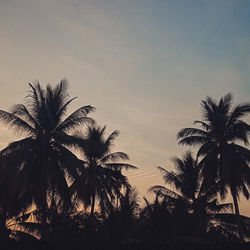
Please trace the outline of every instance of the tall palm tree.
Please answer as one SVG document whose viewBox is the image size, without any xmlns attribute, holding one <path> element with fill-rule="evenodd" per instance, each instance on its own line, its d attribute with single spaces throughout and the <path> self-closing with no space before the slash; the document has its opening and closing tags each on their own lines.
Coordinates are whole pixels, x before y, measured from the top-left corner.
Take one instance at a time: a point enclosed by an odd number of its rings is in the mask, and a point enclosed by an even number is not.
<svg viewBox="0 0 250 250">
<path fill-rule="evenodd" d="M 87 114 L 94 109 L 92 106 L 82 106 L 66 118 L 65 115 L 69 105 L 75 98 L 69 98 L 67 80 L 62 80 L 59 84 L 54 87 L 47 85 L 47 89 L 43 89 L 39 83 L 35 84 L 29 84 L 30 90 L 25 104 L 19 104 L 14 106 L 11 112 L 0 110 L 0 121 L 9 127 L 18 135 L 24 136 L 25 138 L 11 143 L 4 149 L 0 152 L 1 162 L 1 170 L 6 175 L 11 177 L 8 186 L 10 190 L 8 197 L 9 203 L 15 203 L 17 196 L 22 205 L 19 209 L 26 208 L 31 204 L 35 204 L 39 210 L 42 210 L 44 221 L 46 216 L 46 211 L 53 200 L 60 200 L 63 208 L 69 207 L 71 203 L 71 199 L 67 182 L 72 179 L 76 178 L 77 172 L 74 165 L 78 165 L 78 160 L 76 156 L 64 146 L 75 138 L 67 134 L 78 126 L 84 124 L 93 122 L 92 118 L 87 118 Z M 6 200 L 6 197 L 1 196 L 0 200 Z"/>
<path fill-rule="evenodd" d="M 164 198 L 164 202 L 168 205 L 168 209 L 174 214 L 177 214 L 186 218 L 191 218 L 194 228 L 196 223 L 197 227 L 192 229 L 196 229 L 196 233 L 205 233 L 207 229 L 209 221 L 209 214 L 226 210 L 231 208 L 231 204 L 218 204 L 217 197 L 218 184 L 208 189 L 205 189 L 200 167 L 197 164 L 190 151 L 187 151 L 182 158 L 175 157 L 171 160 L 174 164 L 176 171 L 168 171 L 162 167 L 158 167 L 163 174 L 163 178 L 166 183 L 170 185 L 173 185 L 176 191 L 174 191 L 166 187 L 157 185 L 150 188 L 150 191 L 155 192 L 157 196 Z M 192 216 L 188 216 L 190 213 Z"/>
<path fill-rule="evenodd" d="M 248 139 L 250 132 L 250 125 L 241 119 L 250 113 L 250 103 L 241 103 L 232 108 L 232 96 L 230 93 L 222 97 L 218 102 L 210 97 L 208 97 L 201 102 L 203 119 L 202 121 L 195 121 L 194 124 L 199 124 L 202 128 L 187 128 L 181 129 L 177 136 L 181 145 L 199 146 L 198 154 L 198 158 L 202 158 L 200 163 L 203 167 L 203 173 L 208 185 L 219 180 L 221 184 L 221 195 L 223 199 L 229 187 L 233 199 L 236 217 L 238 218 L 239 236 L 243 241 L 242 228 L 239 213 L 238 199 L 241 192 L 247 199 L 249 198 L 250 172 L 249 166 L 250 156 L 250 150 L 241 145 L 243 144 L 247 145 L 249 143 Z"/>
<path fill-rule="evenodd" d="M 112 207 L 112 203 L 116 196 L 120 194 L 121 188 L 129 185 L 126 176 L 122 175 L 121 169 L 135 169 L 136 167 L 127 163 L 116 161 L 123 160 L 129 160 L 128 154 L 121 152 L 111 152 L 111 148 L 113 144 L 114 139 L 119 135 L 119 131 L 113 131 L 106 139 L 104 135 L 106 127 L 89 126 L 86 135 L 78 135 L 78 139 L 75 145 L 81 152 L 84 158 L 81 168 L 79 168 L 80 176 L 71 186 L 72 191 L 75 195 L 75 198 L 80 201 L 84 202 L 85 206 L 91 205 L 91 217 L 94 213 L 96 200 L 98 199 L 101 210 L 103 213 L 107 209 Z"/>
</svg>

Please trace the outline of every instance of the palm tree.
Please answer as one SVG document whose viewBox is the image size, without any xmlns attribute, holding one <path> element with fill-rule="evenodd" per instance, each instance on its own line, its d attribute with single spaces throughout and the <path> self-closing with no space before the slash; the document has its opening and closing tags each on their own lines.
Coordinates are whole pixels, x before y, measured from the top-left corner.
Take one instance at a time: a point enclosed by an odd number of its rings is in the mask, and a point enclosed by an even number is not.
<svg viewBox="0 0 250 250">
<path fill-rule="evenodd" d="M 229 187 L 232 196 L 239 229 L 239 236 L 242 241 L 243 240 L 242 229 L 239 213 L 238 199 L 241 192 L 247 199 L 249 198 L 250 172 L 249 166 L 248 164 L 250 160 L 250 150 L 237 143 L 242 143 L 246 145 L 249 143 L 248 139 L 250 131 L 250 126 L 242 120 L 243 117 L 250 113 L 250 103 L 241 103 L 232 108 L 232 96 L 230 93 L 222 97 L 218 102 L 210 97 L 208 97 L 201 102 L 202 110 L 203 120 L 194 122 L 195 124 L 199 124 L 202 128 L 185 128 L 180 131 L 177 136 L 181 145 L 199 146 L 197 157 L 202 159 L 200 163 L 203 167 L 203 174 L 208 185 L 219 180 L 221 184 L 221 195 L 223 199 Z"/>
<path fill-rule="evenodd" d="M 62 208 L 68 208 L 71 204 L 71 199 L 68 187 L 68 181 L 73 181 L 78 175 L 74 165 L 77 165 L 79 161 L 75 155 L 65 147 L 66 144 L 71 143 L 74 138 L 67 134 L 78 126 L 84 124 L 93 122 L 92 118 L 87 118 L 87 114 L 94 109 L 92 106 L 84 106 L 79 108 L 69 116 L 64 118 L 69 105 L 75 98 L 69 98 L 68 91 L 68 85 L 65 79 L 53 88 L 49 85 L 44 90 L 39 83 L 35 84 L 29 84 L 30 91 L 26 99 L 26 103 L 15 105 L 11 112 L 0 110 L 0 121 L 10 127 L 17 135 L 28 136 L 23 139 L 11 143 L 4 149 L 0 152 L 1 162 L 1 171 L 5 173 L 5 176 L 11 176 L 10 181 L 7 185 L 10 191 L 8 199 L 9 203 L 15 203 L 17 196 L 21 203 L 20 209 L 25 208 L 34 203 L 38 209 L 42 211 L 43 215 L 43 223 L 46 219 L 46 212 L 50 204 L 55 200 L 60 200 Z M 3 195 L 0 200 L 5 200 Z"/>
<path fill-rule="evenodd" d="M 175 237 L 174 226 L 178 217 L 179 219 L 179 213 L 177 217 L 171 213 L 170 204 L 164 199 L 161 200 L 160 193 L 156 193 L 154 201 L 150 203 L 144 196 L 144 200 L 146 204 L 142 209 L 141 208 L 139 223 L 137 230 L 142 242 L 146 242 L 146 245 L 153 245 L 158 244 L 163 241 L 164 242 L 174 238 Z"/>
<path fill-rule="evenodd" d="M 111 148 L 113 144 L 114 139 L 118 136 L 119 132 L 117 131 L 112 132 L 106 139 L 104 135 L 106 127 L 89 126 L 86 135 L 78 135 L 78 139 L 75 145 L 81 152 L 84 158 L 81 168 L 79 168 L 80 176 L 71 186 L 72 191 L 75 195 L 75 198 L 83 202 L 86 206 L 91 205 L 91 217 L 94 213 L 96 201 L 98 198 L 101 211 L 105 213 L 105 210 L 112 208 L 112 202 L 114 202 L 115 198 L 120 195 L 121 188 L 129 185 L 126 177 L 121 172 L 122 169 L 135 169 L 135 166 L 122 162 L 116 162 L 119 160 L 129 160 L 128 154 L 121 152 L 111 152 Z"/>
<path fill-rule="evenodd" d="M 135 227 L 138 221 L 139 210 L 139 206 L 138 195 L 135 189 L 130 187 L 126 187 L 125 192 L 119 198 L 118 206 L 113 206 L 112 210 L 108 211 L 108 215 L 103 222 L 100 232 L 102 236 L 103 240 L 106 244 L 107 248 L 111 245 L 115 248 L 122 242 L 126 243 L 133 235 Z"/>
<path fill-rule="evenodd" d="M 197 164 L 190 151 L 187 151 L 182 158 L 175 157 L 171 160 L 174 164 L 176 171 L 168 171 L 162 167 L 158 167 L 163 174 L 163 178 L 166 183 L 170 185 L 173 185 L 177 192 L 166 187 L 157 185 L 150 188 L 150 191 L 155 192 L 157 196 L 162 197 L 167 205 L 172 214 L 178 214 L 179 218 L 184 217 L 184 220 L 192 220 L 192 227 L 195 231 L 195 234 L 204 235 L 207 229 L 209 221 L 209 214 L 226 210 L 231 208 L 231 204 L 221 204 L 219 205 L 216 197 L 217 195 L 218 185 L 214 185 L 208 189 L 205 188 L 200 168 Z M 189 227 L 189 232 L 193 231 Z M 196 222 L 197 227 L 194 226 Z"/>
</svg>

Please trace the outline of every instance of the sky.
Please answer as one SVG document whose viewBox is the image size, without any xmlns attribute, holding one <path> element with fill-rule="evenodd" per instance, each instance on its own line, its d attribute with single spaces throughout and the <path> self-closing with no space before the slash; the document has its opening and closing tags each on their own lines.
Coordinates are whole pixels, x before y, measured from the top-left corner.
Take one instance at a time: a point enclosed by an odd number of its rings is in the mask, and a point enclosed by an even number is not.
<svg viewBox="0 0 250 250">
<path fill-rule="evenodd" d="M 140 169 L 126 172 L 131 183 L 136 186 L 141 197 L 151 195 L 146 191 L 152 185 L 163 184 L 160 173 L 156 167 L 161 166 L 169 170 L 174 170 L 170 158 L 174 155 L 181 156 L 188 148 L 178 145 L 176 135 L 181 128 L 193 126 L 193 121 L 201 118 L 200 102 L 207 96 L 219 98 L 229 92 L 233 93 L 235 103 L 250 101 L 250 4 L 249 0 L 116 0 L 0 0 L 0 109 L 9 110 L 14 103 L 23 103 L 29 84 L 38 81 L 44 86 L 49 83 L 54 85 L 64 78 L 68 79 L 71 97 L 78 96 L 71 106 L 71 111 L 81 106 L 90 104 L 96 107 L 96 112 L 90 115 L 101 125 L 107 125 L 107 134 L 117 129 L 121 132 L 114 150 L 128 153 L 132 163 Z M 10 142 L 17 139 L 1 124 L 0 131 L 0 150 Z M 250 203 L 241 198 L 240 210 L 242 214 L 250 216 Z"/>
</svg>

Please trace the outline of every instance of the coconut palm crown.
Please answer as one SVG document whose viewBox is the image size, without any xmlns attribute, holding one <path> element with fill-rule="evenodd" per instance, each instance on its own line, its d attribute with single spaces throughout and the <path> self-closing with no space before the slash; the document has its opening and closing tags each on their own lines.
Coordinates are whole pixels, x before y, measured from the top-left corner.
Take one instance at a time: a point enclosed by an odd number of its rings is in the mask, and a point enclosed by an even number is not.
<svg viewBox="0 0 250 250">
<path fill-rule="evenodd" d="M 114 139 L 119 135 L 119 131 L 114 131 L 105 139 L 105 134 L 106 126 L 102 128 L 94 125 L 88 127 L 88 132 L 84 135 L 78 135 L 78 140 L 75 146 L 79 149 L 83 156 L 83 163 L 81 168 L 79 169 L 80 173 L 80 178 L 73 183 L 71 187 L 76 199 L 83 202 L 87 206 L 91 204 L 91 215 L 94 214 L 96 200 L 98 200 L 102 212 L 112 209 L 112 202 L 114 202 L 116 196 L 119 196 L 122 187 L 125 187 L 129 185 L 126 177 L 121 173 L 122 169 L 135 169 L 136 167 L 130 164 L 118 161 L 130 160 L 127 154 L 123 152 L 113 152 L 111 151 Z"/>
<path fill-rule="evenodd" d="M 230 208 L 231 204 L 225 204 L 219 205 L 217 199 L 217 195 L 218 185 L 215 185 L 209 189 L 205 189 L 200 167 L 197 164 L 190 151 L 187 151 L 182 158 L 176 157 L 172 158 L 176 171 L 169 171 L 161 167 L 158 167 L 163 175 L 163 180 L 168 184 L 173 186 L 176 191 L 175 191 L 163 186 L 157 185 L 151 187 L 150 190 L 154 192 L 159 196 L 164 197 L 169 203 L 169 205 L 175 207 L 178 202 L 182 202 L 183 208 L 187 210 L 185 211 L 200 215 L 204 214 L 205 215 L 210 212 L 214 211 L 218 211 Z"/>
<path fill-rule="evenodd" d="M 229 188 L 232 195 L 235 209 L 235 213 L 239 215 L 238 200 L 240 192 L 248 199 L 250 195 L 249 191 L 250 183 L 250 170 L 249 165 L 250 157 L 250 153 L 249 149 L 243 146 L 249 144 L 250 127 L 248 123 L 241 119 L 250 113 L 250 103 L 243 103 L 232 107 L 232 95 L 229 93 L 220 99 L 218 102 L 210 97 L 208 97 L 201 102 L 202 110 L 203 120 L 194 122 L 202 127 L 200 128 L 185 128 L 180 131 L 177 136 L 181 145 L 199 146 L 197 157 L 201 159 L 200 164 L 203 168 L 203 175 L 208 185 L 211 185 L 215 182 L 220 181 L 221 185 L 221 189 L 220 192 L 223 199 L 227 191 Z"/>
<path fill-rule="evenodd" d="M 174 157 L 172 161 L 175 167 L 175 171 L 169 171 L 161 167 L 158 168 L 163 174 L 163 178 L 166 184 L 173 186 L 175 190 L 173 190 L 167 187 L 158 185 L 150 187 L 150 191 L 156 192 L 157 197 L 163 197 L 164 201 L 167 205 L 169 210 L 174 214 L 178 214 L 185 217 L 190 214 L 194 228 L 196 224 L 197 231 L 204 234 L 208 228 L 212 214 L 231 209 L 231 203 L 219 204 L 217 198 L 218 184 L 213 186 L 208 189 L 204 189 L 204 179 L 202 176 L 200 167 L 197 164 L 190 151 L 187 151 L 182 158 Z"/>
<path fill-rule="evenodd" d="M 15 134 L 23 136 L 25 138 L 11 143 L 0 152 L 1 162 L 1 171 L 7 172 L 11 179 L 6 190 L 10 190 L 7 199 L 2 199 L 6 204 L 6 200 L 8 200 L 6 207 L 11 207 L 11 204 L 19 204 L 19 209 L 26 208 L 32 204 L 34 204 L 45 213 L 46 210 L 53 200 L 58 198 L 62 207 L 68 207 L 71 202 L 67 181 L 76 177 L 77 173 L 74 166 L 78 161 L 76 156 L 63 145 L 72 141 L 73 137 L 66 134 L 78 126 L 84 124 L 93 122 L 93 120 L 86 115 L 91 111 L 95 109 L 91 106 L 85 106 L 81 107 L 65 118 L 69 105 L 75 98 L 69 98 L 67 80 L 62 80 L 59 84 L 54 87 L 48 85 L 44 90 L 39 83 L 33 84 L 29 84 L 29 93 L 26 98 L 26 103 L 14 105 L 11 113 L 0 109 L 0 121 L 11 129 Z"/>
</svg>

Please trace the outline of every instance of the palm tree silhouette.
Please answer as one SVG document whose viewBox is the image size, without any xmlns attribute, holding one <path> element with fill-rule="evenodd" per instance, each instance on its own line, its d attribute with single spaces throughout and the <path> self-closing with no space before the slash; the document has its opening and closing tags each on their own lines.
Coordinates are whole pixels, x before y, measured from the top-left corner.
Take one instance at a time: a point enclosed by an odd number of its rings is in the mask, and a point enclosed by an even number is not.
<svg viewBox="0 0 250 250">
<path fill-rule="evenodd" d="M 208 185 L 219 180 L 221 184 L 221 188 L 220 192 L 223 199 L 229 187 L 233 199 L 236 217 L 237 217 L 239 234 L 240 239 L 243 240 L 242 229 L 242 225 L 240 220 L 238 203 L 239 193 L 242 193 L 247 199 L 249 198 L 250 172 L 248 164 L 250 160 L 250 152 L 247 148 L 235 143 L 239 142 L 247 145 L 250 128 L 249 124 L 240 119 L 250 113 L 250 103 L 241 103 L 232 108 L 232 96 L 230 93 L 222 97 L 218 102 L 210 97 L 208 97 L 201 102 L 203 119 L 202 121 L 196 121 L 193 123 L 201 125 L 201 129 L 195 128 L 185 128 L 180 131 L 177 136 L 181 145 L 200 146 L 197 156 L 199 158 L 203 157 L 200 163 L 203 167 L 203 174 Z"/>
<path fill-rule="evenodd" d="M 231 208 L 231 204 L 218 204 L 217 198 L 216 198 L 219 186 L 215 185 L 206 190 L 200 168 L 197 164 L 190 151 L 187 151 L 182 158 L 175 157 L 171 160 L 174 164 L 176 171 L 168 171 L 162 167 L 158 167 L 163 174 L 163 178 L 166 183 L 174 186 L 177 192 L 166 187 L 157 185 L 150 188 L 150 191 L 155 192 L 157 196 L 162 197 L 167 205 L 172 214 L 178 214 L 185 219 L 192 222 L 192 228 L 187 229 L 190 233 L 193 229 L 197 236 L 205 235 L 209 221 L 209 214 L 226 210 Z"/>
<path fill-rule="evenodd" d="M 9 146 L 1 151 L 2 169 L 7 172 L 6 175 L 12 176 L 13 180 L 10 182 L 12 194 L 12 201 L 15 202 L 13 198 L 18 197 L 18 199 L 23 201 L 22 206 L 27 207 L 33 203 L 42 211 L 44 224 L 46 219 L 46 212 L 49 205 L 55 200 L 60 200 L 62 208 L 68 208 L 71 203 L 71 198 L 68 187 L 67 181 L 76 178 L 77 174 L 74 164 L 78 165 L 78 160 L 76 156 L 63 145 L 71 142 L 74 138 L 66 133 L 80 125 L 93 122 L 92 118 L 87 118 L 87 114 L 94 109 L 92 106 L 84 106 L 79 108 L 69 116 L 64 118 L 69 105 L 75 98 L 70 99 L 68 93 L 68 85 L 66 80 L 63 80 L 53 88 L 49 85 L 44 90 L 39 83 L 35 84 L 29 84 L 30 90 L 25 104 L 14 105 L 12 112 L 0 110 L 0 120 L 10 128 L 18 135 L 27 136 L 23 139 L 9 144 Z"/>
<path fill-rule="evenodd" d="M 138 195 L 135 189 L 128 186 L 123 194 L 119 198 L 118 206 L 113 206 L 112 210 L 108 211 L 108 215 L 105 219 L 101 228 L 101 233 L 103 237 L 104 242 L 106 242 L 107 247 L 111 245 L 118 247 L 122 241 L 125 245 L 128 239 L 132 237 L 134 232 L 135 226 L 138 223 L 139 207 Z"/>
<path fill-rule="evenodd" d="M 84 159 L 82 162 L 82 166 L 78 169 L 80 173 L 80 177 L 72 184 L 71 189 L 75 198 L 83 202 L 86 206 L 91 205 L 91 216 L 95 215 L 94 214 L 96 198 L 97 200 L 98 198 L 101 211 L 105 213 L 105 210 L 112 208 L 112 202 L 114 202 L 116 196 L 120 194 L 121 188 L 129 185 L 127 179 L 121 172 L 122 169 L 135 169 L 135 166 L 122 162 L 116 162 L 120 160 L 129 160 L 128 154 L 121 152 L 111 152 L 111 148 L 113 144 L 114 139 L 118 136 L 119 132 L 117 131 L 112 132 L 106 139 L 104 136 L 106 127 L 89 126 L 86 135 L 78 135 L 77 143 L 74 145 L 79 149 L 83 155 Z"/>
<path fill-rule="evenodd" d="M 139 234 L 143 242 L 147 242 L 146 245 L 151 244 L 155 245 L 156 242 L 167 241 L 174 238 L 176 236 L 175 232 L 174 225 L 181 215 L 176 216 L 171 213 L 170 203 L 165 200 L 166 199 L 161 200 L 159 192 L 157 192 L 154 200 L 151 204 L 144 196 L 144 200 L 146 204 L 141 210 L 140 214 L 139 225 L 137 229 L 137 234 Z"/>
</svg>

